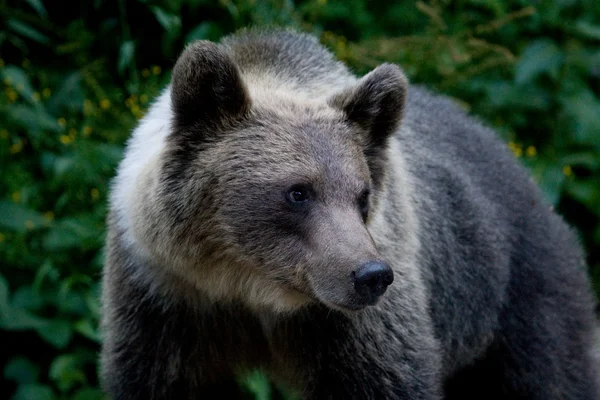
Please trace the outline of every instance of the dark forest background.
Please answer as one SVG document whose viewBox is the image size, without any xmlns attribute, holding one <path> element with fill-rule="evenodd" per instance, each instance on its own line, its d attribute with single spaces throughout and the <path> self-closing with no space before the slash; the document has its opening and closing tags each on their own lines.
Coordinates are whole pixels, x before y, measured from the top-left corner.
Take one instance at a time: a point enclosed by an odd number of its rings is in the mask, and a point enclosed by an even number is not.
<svg viewBox="0 0 600 400">
<path fill-rule="evenodd" d="M 386 61 L 400 63 L 411 80 L 453 97 L 472 113 L 496 128 L 518 159 L 529 168 L 550 202 L 577 230 L 588 252 L 589 270 L 600 293 L 600 0 L 435 0 L 411 1 L 326 0 L 277 1 L 273 0 L 91 0 L 76 2 L 53 0 L 0 0 L 0 398 L 15 400 L 101 400 L 97 377 L 99 290 L 107 190 L 130 131 L 169 78 L 170 69 L 185 43 L 198 39 L 218 40 L 221 36 L 248 25 L 284 25 L 314 33 L 359 75 Z M 256 372 L 239 380 L 258 400 L 279 396 L 278 390 Z"/>
</svg>

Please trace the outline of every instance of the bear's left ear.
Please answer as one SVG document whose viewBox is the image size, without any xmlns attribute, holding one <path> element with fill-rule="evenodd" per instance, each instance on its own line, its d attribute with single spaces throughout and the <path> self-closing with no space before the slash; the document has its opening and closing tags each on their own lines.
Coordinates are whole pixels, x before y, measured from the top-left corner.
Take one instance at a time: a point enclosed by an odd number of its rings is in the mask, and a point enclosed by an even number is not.
<svg viewBox="0 0 600 400">
<path fill-rule="evenodd" d="M 330 105 L 343 111 L 349 120 L 357 124 L 367 131 L 369 135 L 368 146 L 376 148 L 382 146 L 387 142 L 387 138 L 398 128 L 403 112 L 408 86 L 408 80 L 397 65 L 389 64 L 382 64 L 366 75 L 355 85 L 331 97 L 328 101 Z"/>
<path fill-rule="evenodd" d="M 171 98 L 176 124 L 180 127 L 189 127 L 196 124 L 217 124 L 225 122 L 239 120 L 250 110 L 251 102 L 246 86 L 234 61 L 225 51 L 216 44 L 208 41 L 197 41 L 187 47 L 177 61 L 173 70 L 171 86 Z"/>
</svg>

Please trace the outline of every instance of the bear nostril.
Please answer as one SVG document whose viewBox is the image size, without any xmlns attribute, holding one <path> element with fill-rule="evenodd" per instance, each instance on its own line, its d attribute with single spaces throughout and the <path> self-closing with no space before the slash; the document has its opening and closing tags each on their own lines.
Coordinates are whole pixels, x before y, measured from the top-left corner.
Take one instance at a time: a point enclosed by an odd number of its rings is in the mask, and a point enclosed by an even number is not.
<svg viewBox="0 0 600 400">
<path fill-rule="evenodd" d="M 392 283 L 394 278 L 392 269 L 385 263 L 378 261 L 371 261 L 362 265 L 353 273 L 355 290 L 360 294 L 366 297 L 369 303 L 374 303 L 386 290 L 388 286 Z"/>
</svg>

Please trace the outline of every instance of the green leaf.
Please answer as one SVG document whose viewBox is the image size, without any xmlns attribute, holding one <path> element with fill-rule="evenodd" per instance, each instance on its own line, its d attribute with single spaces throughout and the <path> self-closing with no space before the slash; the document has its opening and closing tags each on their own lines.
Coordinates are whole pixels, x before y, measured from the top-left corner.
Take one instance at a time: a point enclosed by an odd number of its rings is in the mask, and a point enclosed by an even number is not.
<svg viewBox="0 0 600 400">
<path fill-rule="evenodd" d="M 23 104 L 11 105 L 8 115 L 10 120 L 14 123 L 26 129 L 29 136 L 39 136 L 44 131 L 59 132 L 61 129 L 56 120 L 41 107 L 33 107 Z"/>
<path fill-rule="evenodd" d="M 67 314 L 85 315 L 88 310 L 85 299 L 83 294 L 76 290 L 76 286 L 83 285 L 87 286 L 91 284 L 91 277 L 85 274 L 77 273 L 78 274 L 72 275 L 61 281 L 59 293 L 56 305 L 60 313 Z"/>
<path fill-rule="evenodd" d="M 56 400 L 55 395 L 51 389 L 51 388 L 45 385 L 35 384 L 28 384 L 26 385 L 20 385 L 11 400 Z"/>
<path fill-rule="evenodd" d="M 35 11 L 42 17 L 46 17 L 47 13 L 47 12 L 41 0 L 26 0 Z"/>
<path fill-rule="evenodd" d="M 79 112 L 83 111 L 84 92 L 81 83 L 82 77 L 81 72 L 77 71 L 64 75 L 62 83 L 48 102 L 48 110 L 55 115 L 60 115 L 59 113 L 63 110 Z M 52 118 L 52 123 L 56 125 L 56 120 Z"/>
<path fill-rule="evenodd" d="M 585 167 L 591 170 L 595 170 L 600 168 L 600 154 L 590 151 L 588 152 L 581 152 L 577 153 L 569 154 L 562 158 L 561 161 L 563 165 L 580 166 Z"/>
<path fill-rule="evenodd" d="M 214 22 L 210 21 L 206 21 L 201 23 L 194 28 L 187 34 L 185 39 L 186 43 L 189 43 L 198 40 L 210 40 L 215 41 L 221 37 L 223 33 L 219 26 Z"/>
<path fill-rule="evenodd" d="M 81 247 L 82 243 L 82 239 L 78 237 L 76 233 L 64 227 L 57 226 L 48 232 L 43 238 L 43 246 L 46 250 L 51 251 L 63 251 L 68 249 Z"/>
<path fill-rule="evenodd" d="M 54 154 L 50 153 L 45 153 L 42 157 L 42 161 L 47 171 L 52 174 L 54 179 L 59 182 L 63 180 L 67 175 L 70 172 L 76 167 L 76 162 L 75 158 L 71 155 L 65 156 L 58 156 Z"/>
<path fill-rule="evenodd" d="M 586 37 L 591 39 L 600 40 L 600 25 L 595 25 L 587 21 L 578 21 L 576 25 L 576 31 Z"/>
<path fill-rule="evenodd" d="M 87 307 L 90 311 L 90 315 L 93 317 L 99 317 L 101 313 L 101 307 L 99 299 L 101 290 L 99 282 L 96 281 L 95 285 L 87 293 L 85 297 L 85 302 Z"/>
<path fill-rule="evenodd" d="M 121 146 L 106 143 L 96 142 L 87 142 L 79 147 L 76 154 L 79 159 L 80 164 L 86 161 L 98 172 L 98 166 L 108 166 L 112 172 L 113 169 L 123 157 L 123 147 Z"/>
<path fill-rule="evenodd" d="M 517 84 L 522 85 L 532 80 L 542 73 L 549 73 L 552 77 L 557 77 L 560 67 L 564 61 L 563 51 L 552 41 L 544 38 L 536 40 L 529 45 L 522 53 L 515 67 L 515 80 Z"/>
<path fill-rule="evenodd" d="M 600 216 L 600 188 L 591 179 L 578 179 L 567 182 L 566 189 L 569 194 L 578 201 L 583 204 L 592 212 L 598 216 Z"/>
<path fill-rule="evenodd" d="M 118 71 L 121 75 L 125 71 L 127 67 L 136 68 L 132 65 L 135 51 L 135 42 L 131 40 L 122 43 L 120 49 L 118 64 Z"/>
<path fill-rule="evenodd" d="M 46 226 L 46 221 L 40 213 L 26 208 L 20 205 L 6 201 L 0 201 L 0 228 L 2 228 L 18 232 L 25 232 L 29 230 L 39 229 L 40 228 Z"/>
<path fill-rule="evenodd" d="M 269 400 L 271 397 L 271 387 L 270 383 L 266 377 L 259 371 L 253 371 L 251 373 L 241 377 L 239 384 L 253 394 L 256 400 Z"/>
<path fill-rule="evenodd" d="M 255 400 L 269 400 L 271 397 L 271 385 L 265 376 L 259 371 L 254 371 L 241 379 L 241 385 L 254 395 Z"/>
<path fill-rule="evenodd" d="M 32 40 L 42 44 L 47 44 L 51 41 L 48 37 L 38 31 L 27 24 L 21 21 L 14 19 L 9 19 L 7 22 L 7 26 L 11 28 L 14 31 Z"/>
<path fill-rule="evenodd" d="M 53 283 L 57 282 L 60 277 L 60 274 L 49 258 L 46 258 L 37 271 L 33 281 L 33 286 L 34 290 L 39 291 L 46 280 Z"/>
<path fill-rule="evenodd" d="M 50 378 L 54 381 L 61 391 L 66 391 L 71 389 L 75 386 L 86 382 L 86 378 L 80 364 L 80 361 L 76 354 L 64 354 L 55 358 L 50 367 L 49 374 Z"/>
<path fill-rule="evenodd" d="M 93 323 L 90 319 L 82 319 L 75 324 L 75 330 L 83 336 L 97 343 L 101 343 L 101 338 L 97 328 L 97 324 Z"/>
<path fill-rule="evenodd" d="M 167 12 L 161 8 L 157 6 L 152 6 L 151 9 L 158 21 L 165 30 L 170 33 L 178 33 L 181 28 L 181 18 L 177 15 L 171 14 Z"/>
<path fill-rule="evenodd" d="M 26 358 L 21 356 L 17 356 L 10 360 L 6 365 L 4 369 L 4 378 L 20 384 L 29 384 L 34 383 L 38 380 L 39 374 L 39 367 Z"/>
<path fill-rule="evenodd" d="M 102 391 L 98 389 L 89 388 L 85 388 L 76 392 L 72 399 L 73 400 L 107 400 L 107 397 L 104 395 Z"/>
<path fill-rule="evenodd" d="M 38 334 L 45 340 L 56 348 L 61 349 L 65 348 L 70 342 L 73 335 L 73 331 L 71 326 L 69 322 L 64 320 L 56 319 L 52 319 L 48 324 L 41 328 L 37 330 Z"/>
<path fill-rule="evenodd" d="M 70 218 L 57 221 L 49 231 L 43 238 L 43 244 L 44 248 L 50 251 L 60 251 L 72 248 L 76 248 L 89 247 L 90 244 L 99 245 L 102 240 L 102 231 L 98 229 L 97 224 L 93 224 L 90 216 L 86 217 L 82 216 L 78 218 Z"/>
<path fill-rule="evenodd" d="M 14 308 L 10 308 L 1 321 L 0 319 L 0 328 L 7 330 L 16 331 L 35 329 L 43 329 L 48 323 L 48 321 L 31 313 L 24 309 Z"/>
<path fill-rule="evenodd" d="M 39 292 L 29 285 L 18 287 L 13 296 L 12 303 L 13 307 L 25 309 L 33 312 L 38 311 L 42 308 L 43 304 L 43 300 Z"/>
<path fill-rule="evenodd" d="M 535 167 L 533 171 L 537 181 L 538 181 L 546 200 L 551 204 L 556 206 L 560 198 L 565 177 L 561 167 L 554 162 L 548 163 L 541 161 L 535 165 Z"/>
<path fill-rule="evenodd" d="M 565 111 L 567 112 L 574 126 L 574 137 L 577 143 L 594 146 L 600 150 L 600 101 L 592 91 L 588 89 L 582 89 L 570 95 L 560 99 Z"/>
<path fill-rule="evenodd" d="M 497 108 L 512 108 L 521 110 L 528 109 L 545 110 L 551 102 L 552 97 L 548 90 L 542 87 L 530 85 L 524 87 L 520 87 L 511 82 L 497 81 L 482 81 L 478 82 L 473 82 L 469 83 L 475 90 L 482 91 L 486 94 L 486 101 L 488 105 Z"/>
<path fill-rule="evenodd" d="M 9 296 L 9 287 L 7 282 L 3 275 L 0 274 L 0 325 L 2 325 L 2 321 L 10 311 Z"/>
<path fill-rule="evenodd" d="M 0 70 L 2 77 L 5 82 L 8 81 L 13 88 L 24 98 L 30 101 L 33 101 L 32 96 L 34 92 L 33 88 L 30 81 L 29 77 L 25 71 L 13 65 L 10 65 Z"/>
</svg>

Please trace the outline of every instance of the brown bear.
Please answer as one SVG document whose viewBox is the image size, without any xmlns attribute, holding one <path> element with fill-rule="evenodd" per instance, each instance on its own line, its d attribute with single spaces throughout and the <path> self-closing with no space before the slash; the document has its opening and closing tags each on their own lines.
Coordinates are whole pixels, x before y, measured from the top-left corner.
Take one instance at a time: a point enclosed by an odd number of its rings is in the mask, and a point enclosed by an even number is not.
<svg viewBox="0 0 600 400">
<path fill-rule="evenodd" d="M 595 328 L 594 301 L 577 237 L 543 199 L 537 187 L 495 134 L 449 101 L 410 84 L 397 66 L 385 63 L 358 79 L 311 36 L 284 30 L 248 30 L 226 38 L 217 44 L 200 40 L 188 46 L 175 64 L 172 80 L 133 133 L 112 188 L 103 287 L 103 320 L 102 379 L 110 398 L 124 400 L 227 398 L 233 395 L 236 374 L 259 368 L 272 379 L 290 386 L 307 399 L 599 399 L 598 368 L 594 353 Z"/>
</svg>

